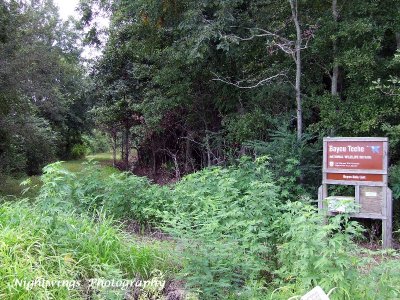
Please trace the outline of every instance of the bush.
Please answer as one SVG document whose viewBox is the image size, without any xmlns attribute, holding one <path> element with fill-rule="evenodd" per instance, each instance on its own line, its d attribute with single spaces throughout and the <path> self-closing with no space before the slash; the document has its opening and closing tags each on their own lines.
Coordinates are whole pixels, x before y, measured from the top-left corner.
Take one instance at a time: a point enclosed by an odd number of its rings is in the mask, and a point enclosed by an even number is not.
<svg viewBox="0 0 400 300">
<path fill-rule="evenodd" d="M 81 178 L 79 190 L 84 196 L 84 204 L 89 210 L 103 209 L 116 218 L 121 219 L 133 219 L 143 224 L 159 224 L 161 220 L 160 212 L 168 205 L 169 201 L 167 188 L 163 188 L 152 184 L 146 177 L 141 177 L 133 176 L 127 172 L 110 174 L 112 175 L 105 177 L 102 169 L 92 165 L 90 174 L 85 170 L 80 174 L 77 175 Z"/>
<path fill-rule="evenodd" d="M 185 252 L 185 261 L 182 272 L 185 276 L 185 281 L 190 288 L 201 291 L 203 299 L 225 299 L 242 291 L 250 282 L 260 279 L 261 275 L 274 267 L 275 235 L 270 229 L 276 216 L 278 201 L 278 190 L 272 180 L 272 175 L 266 168 L 265 159 L 261 158 L 254 162 L 244 157 L 239 165 L 226 168 L 217 168 L 207 169 L 187 176 L 171 190 L 173 202 L 163 217 L 168 225 L 164 228 L 182 241 Z"/>
<path fill-rule="evenodd" d="M 400 165 L 395 165 L 389 168 L 389 183 L 393 193 L 393 213 L 394 227 L 394 231 L 396 231 L 400 230 Z"/>
<path fill-rule="evenodd" d="M 6 129 L 7 133 L 0 132 L 0 173 L 11 175 L 20 175 L 24 174 L 33 175 L 40 174 L 43 166 L 55 159 L 56 145 L 57 135 L 51 128 L 48 122 L 40 118 L 34 117 L 27 117 L 16 124 L 12 124 L 13 121 L 7 120 L 5 123 L 12 127 Z"/>
<path fill-rule="evenodd" d="M 322 287 L 327 291 L 335 287 L 340 288 L 336 294 L 340 293 L 342 298 L 349 293 L 358 275 L 357 268 L 360 264 L 360 260 L 355 257 L 358 253 L 356 245 L 352 241 L 353 236 L 359 236 L 362 230 L 358 223 L 349 221 L 348 215 L 338 215 L 325 221 L 323 216 L 318 213 L 316 207 L 300 202 L 295 202 L 285 205 L 283 214 L 277 220 L 274 227 L 275 231 L 282 232 L 279 249 L 279 269 L 274 273 L 279 276 L 275 279 L 277 286 L 283 286 L 299 292 L 304 293 L 318 285 Z"/>
<path fill-rule="evenodd" d="M 260 278 L 260 274 L 273 266 L 274 235 L 269 229 L 275 217 L 278 189 L 273 183 L 265 159 L 261 158 L 254 162 L 244 157 L 239 165 L 224 169 L 220 168 L 207 169 L 187 176 L 172 189 L 153 185 L 146 179 L 122 173 L 105 176 L 97 165 L 91 165 L 81 173 L 75 174 L 63 170 L 60 163 L 53 164 L 45 168 L 45 173 L 42 177 L 43 185 L 39 198 L 39 204 L 47 211 L 69 211 L 75 209 L 96 211 L 102 210 L 117 218 L 138 220 L 143 223 L 159 224 L 165 222 L 164 228 L 183 242 L 186 260 L 182 272 L 191 275 L 184 278 L 190 288 L 201 289 L 204 297 L 221 298 L 240 291 L 250 281 Z"/>
<path fill-rule="evenodd" d="M 395 299 L 400 299 L 400 261 L 399 262 L 400 257 L 397 255 L 392 259 L 381 262 L 375 263 L 376 265 L 364 276 L 360 276 L 354 287 L 352 295 L 358 295 L 354 299 L 378 300 Z M 382 257 L 378 257 L 378 261 L 382 259 Z"/>
<path fill-rule="evenodd" d="M 62 209 L 67 211 L 73 209 L 81 212 L 102 210 L 106 212 L 111 216 L 118 219 L 133 219 L 142 223 L 157 224 L 161 223 L 161 213 L 169 204 L 171 198 L 168 197 L 168 187 L 163 188 L 152 184 L 147 178 L 134 176 L 126 172 L 125 173 L 115 172 L 106 168 L 101 167 L 95 162 L 88 163 L 79 173 L 73 173 L 63 169 L 62 164 L 58 162 L 44 167 L 44 174 L 42 177 L 43 185 L 39 197 L 41 205 L 44 205 L 46 210 L 55 209 Z"/>
<path fill-rule="evenodd" d="M 296 132 L 292 131 L 286 126 L 281 126 L 276 130 L 270 132 L 270 140 L 266 142 L 264 141 L 250 141 L 246 143 L 246 147 L 252 152 L 255 157 L 262 155 L 270 158 L 270 168 L 279 187 L 281 188 L 280 195 L 283 200 L 288 200 L 295 201 L 307 194 L 316 194 L 316 187 L 320 185 L 320 179 L 319 172 L 321 164 L 320 157 L 322 156 L 317 154 L 320 149 L 320 145 L 315 141 L 315 137 L 308 134 L 303 134 L 302 140 L 298 142 Z"/>
<path fill-rule="evenodd" d="M 76 144 L 72 147 L 71 152 L 71 159 L 81 159 L 85 157 L 89 152 L 89 151 L 88 147 L 84 144 L 83 143 L 81 144 Z"/>
</svg>

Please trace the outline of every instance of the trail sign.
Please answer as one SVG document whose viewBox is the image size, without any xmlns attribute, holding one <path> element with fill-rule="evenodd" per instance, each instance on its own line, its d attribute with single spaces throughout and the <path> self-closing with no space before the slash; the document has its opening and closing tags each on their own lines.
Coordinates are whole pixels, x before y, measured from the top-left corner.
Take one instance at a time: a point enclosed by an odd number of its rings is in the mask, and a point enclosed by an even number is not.
<svg viewBox="0 0 400 300">
<path fill-rule="evenodd" d="M 335 138 L 324 138 L 323 143 L 323 172 L 322 185 L 319 190 L 319 207 L 320 211 L 325 211 L 329 215 L 351 211 L 350 216 L 358 218 L 382 219 L 382 233 L 383 247 L 387 248 L 391 246 L 392 236 L 392 193 L 388 186 L 388 138 L 354 137 L 350 138 L 342 137 Z M 328 197 L 328 185 L 351 185 L 355 186 L 355 195 L 351 196 L 347 195 L 342 196 Z M 354 205 L 351 203 L 347 203 L 350 198 L 354 199 Z"/>
<path fill-rule="evenodd" d="M 361 181 L 365 186 L 369 183 L 374 184 L 386 185 L 387 181 L 388 138 L 324 138 L 324 158 L 323 171 L 324 175 L 323 182 L 330 184 L 354 184 Z"/>
</svg>

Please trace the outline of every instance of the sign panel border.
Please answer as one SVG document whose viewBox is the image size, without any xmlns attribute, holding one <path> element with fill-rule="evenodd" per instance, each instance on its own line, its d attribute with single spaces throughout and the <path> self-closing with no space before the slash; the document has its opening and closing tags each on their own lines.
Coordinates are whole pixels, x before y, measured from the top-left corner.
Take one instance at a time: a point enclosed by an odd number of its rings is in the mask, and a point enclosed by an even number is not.
<svg viewBox="0 0 400 300">
<path fill-rule="evenodd" d="M 324 137 L 323 140 L 323 176 L 322 180 L 323 184 L 355 185 L 383 186 L 387 186 L 388 178 L 388 137 L 381 138 L 383 137 Z M 350 169 L 330 168 L 327 167 L 328 153 L 327 147 L 329 142 L 379 142 L 383 143 L 383 170 L 354 169 Z M 361 181 L 355 180 L 351 181 L 347 180 L 328 180 L 327 175 L 329 173 L 357 174 L 376 174 L 383 175 L 383 181 Z"/>
</svg>

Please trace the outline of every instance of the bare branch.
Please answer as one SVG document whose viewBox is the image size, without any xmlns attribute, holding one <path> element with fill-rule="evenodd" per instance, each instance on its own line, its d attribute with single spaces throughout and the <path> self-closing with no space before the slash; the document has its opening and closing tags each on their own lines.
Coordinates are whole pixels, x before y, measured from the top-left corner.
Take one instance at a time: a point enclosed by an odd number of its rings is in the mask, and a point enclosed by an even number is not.
<svg viewBox="0 0 400 300">
<path fill-rule="evenodd" d="M 255 83 L 256 84 L 248 85 L 245 86 L 240 84 L 245 81 L 246 80 L 244 80 L 233 82 L 228 79 L 220 77 L 220 76 L 214 73 L 213 74 L 217 77 L 212 79 L 214 81 L 219 81 L 236 87 L 242 89 L 251 89 L 256 88 L 265 84 L 266 84 L 279 77 L 286 77 L 286 74 L 282 73 L 279 73 L 274 75 L 267 78 L 265 78 Z"/>
<path fill-rule="evenodd" d="M 227 39 L 239 41 L 248 41 L 253 40 L 257 38 L 262 38 L 269 37 L 273 38 L 269 42 L 268 48 L 271 54 L 275 52 L 276 49 L 278 49 L 289 55 L 293 57 L 296 51 L 296 41 L 288 39 L 282 36 L 275 32 L 273 32 L 260 28 L 243 28 L 253 33 L 247 37 L 242 37 L 235 34 L 231 34 L 225 35 L 220 31 L 220 36 Z M 305 45 L 300 45 L 300 50 L 307 49 L 309 40 L 313 37 L 313 31 L 309 30 L 305 39 Z"/>
</svg>

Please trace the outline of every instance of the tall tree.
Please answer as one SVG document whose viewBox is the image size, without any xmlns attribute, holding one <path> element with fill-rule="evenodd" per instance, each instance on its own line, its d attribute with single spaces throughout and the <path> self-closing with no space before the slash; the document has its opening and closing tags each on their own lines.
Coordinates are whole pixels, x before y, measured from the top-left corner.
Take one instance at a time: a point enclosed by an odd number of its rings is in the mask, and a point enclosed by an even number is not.
<svg viewBox="0 0 400 300">
<path fill-rule="evenodd" d="M 84 122 L 85 105 L 82 96 L 84 85 L 84 71 L 79 64 L 78 35 L 70 22 L 61 22 L 58 16 L 58 12 L 52 1 L 45 0 L 28 2 L 12 0 L 0 2 L 1 13 L 0 34 L 0 90 L 1 108 L 3 136 L 0 145 L 2 154 L 0 158 L 0 172 L 5 171 L 36 173 L 40 172 L 41 166 L 58 155 L 64 157 L 69 157 L 65 153 L 71 150 L 73 143 L 78 143 Z M 19 157 L 13 163 L 12 156 Z"/>
</svg>

